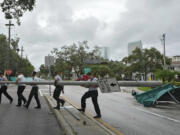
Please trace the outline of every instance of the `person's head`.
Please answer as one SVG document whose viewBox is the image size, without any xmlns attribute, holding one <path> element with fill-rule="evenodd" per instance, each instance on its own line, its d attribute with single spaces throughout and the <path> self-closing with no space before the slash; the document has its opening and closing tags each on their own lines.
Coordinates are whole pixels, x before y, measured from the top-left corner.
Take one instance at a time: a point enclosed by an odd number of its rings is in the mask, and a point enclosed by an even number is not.
<svg viewBox="0 0 180 135">
<path fill-rule="evenodd" d="M 92 79 L 94 77 L 92 73 L 90 72 L 88 73 L 87 74 L 89 79 Z"/>
<path fill-rule="evenodd" d="M 19 71 L 18 70 L 17 75 L 21 75 L 22 73 L 23 72 Z"/>
<path fill-rule="evenodd" d="M 35 71 L 33 71 L 32 74 L 33 77 L 36 76 L 37 72 Z"/>
<path fill-rule="evenodd" d="M 62 76 L 62 72 L 60 71 L 56 71 L 55 74 L 58 75 Z"/>
</svg>

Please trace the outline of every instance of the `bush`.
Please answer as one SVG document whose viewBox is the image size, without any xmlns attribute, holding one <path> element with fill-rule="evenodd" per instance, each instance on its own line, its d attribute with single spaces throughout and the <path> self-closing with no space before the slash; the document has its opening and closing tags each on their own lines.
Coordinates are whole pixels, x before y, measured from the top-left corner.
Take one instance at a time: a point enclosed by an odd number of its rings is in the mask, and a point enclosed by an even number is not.
<svg viewBox="0 0 180 135">
<path fill-rule="evenodd" d="M 168 70 L 157 70 L 155 73 L 156 80 L 157 79 L 161 79 L 163 82 L 168 81 L 169 82 L 175 80 L 175 76 L 176 72 Z"/>
</svg>

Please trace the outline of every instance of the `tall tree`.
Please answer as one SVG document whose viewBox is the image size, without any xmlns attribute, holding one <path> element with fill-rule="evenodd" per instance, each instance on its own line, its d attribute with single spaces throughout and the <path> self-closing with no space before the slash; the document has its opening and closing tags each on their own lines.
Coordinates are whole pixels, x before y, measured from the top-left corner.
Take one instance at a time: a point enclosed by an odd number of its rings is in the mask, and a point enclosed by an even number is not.
<svg viewBox="0 0 180 135">
<path fill-rule="evenodd" d="M 3 1 L 0 5 L 2 9 L 3 13 L 4 12 L 6 20 L 7 19 L 12 19 L 12 18 L 16 19 L 18 24 L 20 25 L 20 17 L 24 16 L 23 15 L 23 13 L 25 13 L 27 11 L 32 11 L 35 5 L 35 1 L 37 0 L 3 0 Z"/>
<path fill-rule="evenodd" d="M 85 66 L 86 66 L 86 61 L 89 59 L 101 59 L 99 55 L 101 53 L 98 53 L 99 49 L 100 48 L 96 47 L 92 50 L 89 50 L 88 42 L 86 41 L 81 41 L 83 42 L 74 43 L 71 45 L 66 45 L 61 48 L 61 50 L 58 50 L 56 47 L 52 52 L 52 53 L 56 58 L 55 70 L 56 69 L 60 69 L 64 71 L 68 71 L 70 73 L 72 69 L 72 67 L 79 78 L 81 74 L 83 74 Z"/>
<path fill-rule="evenodd" d="M 28 59 L 21 58 L 18 54 L 14 48 L 16 46 L 18 49 L 18 44 L 19 38 L 17 42 L 17 40 L 12 40 L 13 43 L 10 44 L 13 46 L 9 46 L 6 36 L 2 34 L 0 34 L 0 69 L 1 71 L 5 71 L 7 68 L 12 70 L 13 72 L 14 70 L 14 73 L 19 70 L 23 72 L 26 75 L 31 75 L 31 74 L 34 69 L 33 65 L 30 63 Z M 14 47 L 13 45 L 14 43 Z"/>
<path fill-rule="evenodd" d="M 163 57 L 161 53 L 156 49 L 155 48 L 147 49 L 142 50 L 138 48 L 137 48 L 133 51 L 132 55 L 129 56 L 123 59 L 123 61 L 129 65 L 131 72 L 134 72 L 143 73 L 145 77 L 145 81 L 146 79 L 146 77 L 148 73 L 153 72 L 153 73 L 158 69 L 162 69 L 163 63 Z M 166 61 L 167 65 L 170 65 L 170 59 L 168 58 L 166 58 Z"/>
</svg>

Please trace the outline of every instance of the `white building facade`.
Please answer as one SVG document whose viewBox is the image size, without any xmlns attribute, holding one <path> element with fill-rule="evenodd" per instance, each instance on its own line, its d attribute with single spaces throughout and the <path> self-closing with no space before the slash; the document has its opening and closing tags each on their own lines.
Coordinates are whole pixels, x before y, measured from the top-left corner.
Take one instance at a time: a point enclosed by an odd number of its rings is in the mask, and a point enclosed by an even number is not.
<svg viewBox="0 0 180 135">
<path fill-rule="evenodd" d="M 172 61 L 172 62 L 171 66 L 173 70 L 180 72 L 180 55 L 175 55 L 177 56 L 173 56 Z"/>
<path fill-rule="evenodd" d="M 131 55 L 133 51 L 137 48 L 140 48 L 142 51 L 143 46 L 142 48 L 142 41 L 140 40 L 141 41 L 129 42 L 128 45 L 128 55 Z"/>
</svg>

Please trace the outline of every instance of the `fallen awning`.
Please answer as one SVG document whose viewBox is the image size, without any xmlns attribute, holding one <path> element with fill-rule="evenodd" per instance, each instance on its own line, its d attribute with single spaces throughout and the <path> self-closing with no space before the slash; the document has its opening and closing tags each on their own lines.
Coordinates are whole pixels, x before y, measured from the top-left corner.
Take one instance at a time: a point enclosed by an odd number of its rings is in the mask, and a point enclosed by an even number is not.
<svg viewBox="0 0 180 135">
<path fill-rule="evenodd" d="M 135 96 L 136 99 L 138 103 L 145 105 L 143 106 L 150 107 L 156 105 L 157 102 L 160 101 L 174 101 L 176 103 L 180 103 L 180 87 L 177 87 L 169 83 L 164 85 L 163 85 L 159 87 L 157 87 L 153 89 L 143 93 L 132 92 L 132 95 Z"/>
</svg>

